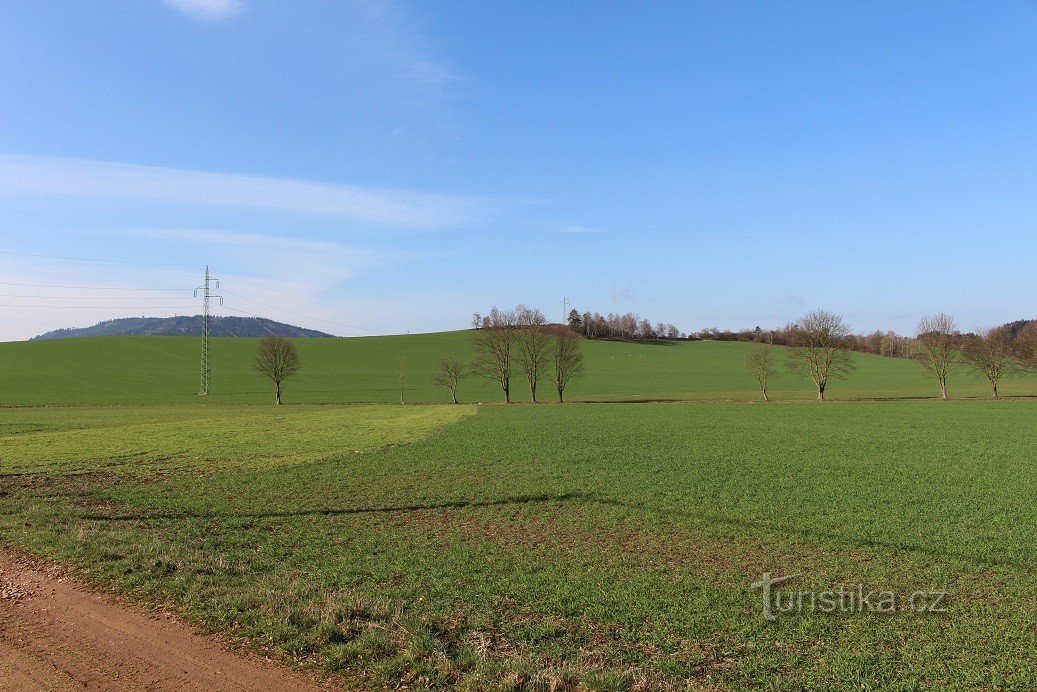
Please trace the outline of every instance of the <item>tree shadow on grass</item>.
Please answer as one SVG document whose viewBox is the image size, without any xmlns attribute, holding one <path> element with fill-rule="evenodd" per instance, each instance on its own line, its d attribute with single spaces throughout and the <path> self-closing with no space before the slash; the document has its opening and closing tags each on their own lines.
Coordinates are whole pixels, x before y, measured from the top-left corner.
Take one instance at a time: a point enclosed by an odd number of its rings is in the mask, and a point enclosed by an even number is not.
<svg viewBox="0 0 1037 692">
<path fill-rule="evenodd" d="M 489 500 L 458 500 L 435 503 L 392 506 L 341 508 L 320 508 L 294 511 L 246 513 L 192 512 L 121 514 L 87 514 L 82 516 L 82 520 L 118 522 L 157 520 L 208 519 L 274 519 L 313 516 L 340 516 L 383 513 L 413 512 L 444 509 L 462 509 L 538 503 L 549 503 L 576 500 L 596 500 L 595 495 L 587 493 L 525 495 Z"/>
</svg>

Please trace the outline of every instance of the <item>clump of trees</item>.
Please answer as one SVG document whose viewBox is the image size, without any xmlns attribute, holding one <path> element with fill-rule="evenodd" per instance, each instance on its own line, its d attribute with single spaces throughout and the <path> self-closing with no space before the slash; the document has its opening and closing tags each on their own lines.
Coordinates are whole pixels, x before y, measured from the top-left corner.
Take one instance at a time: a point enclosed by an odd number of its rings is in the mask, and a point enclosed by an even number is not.
<svg viewBox="0 0 1037 692">
<path fill-rule="evenodd" d="M 574 309 L 568 316 L 568 327 L 588 339 L 604 339 L 626 341 L 649 341 L 653 340 L 687 338 L 674 324 L 658 322 L 654 325 L 648 320 L 632 312 L 621 314 L 609 313 L 606 317 L 596 312 L 586 312 L 581 315 Z"/>
<path fill-rule="evenodd" d="M 281 405 L 282 383 L 297 373 L 300 368 L 299 356 L 292 341 L 282 336 L 274 335 L 268 335 L 261 340 L 253 360 L 253 370 L 260 373 L 267 378 L 274 384 L 276 405 Z"/>
<path fill-rule="evenodd" d="M 580 312 L 573 308 L 568 314 L 566 324 L 570 330 L 587 339 L 602 339 L 626 341 L 648 341 L 653 340 L 687 338 L 674 324 L 659 322 L 654 325 L 648 320 L 632 312 L 621 314 L 609 313 L 606 317 L 597 312 Z M 512 311 L 502 311 L 495 307 L 487 314 L 474 313 L 472 317 L 472 327 L 476 329 L 488 329 L 504 324 L 510 319 L 522 324 L 539 318 L 540 324 L 547 325 L 546 319 L 541 311 L 520 305 Z"/>
<path fill-rule="evenodd" d="M 691 334 L 688 338 L 698 340 L 730 341 L 785 346 L 791 346 L 795 336 L 796 324 L 791 323 L 781 328 L 764 329 L 757 325 L 754 329 L 744 329 L 736 331 L 707 328 Z M 912 356 L 912 339 L 892 332 L 878 330 L 867 335 L 848 333 L 843 341 L 846 350 L 892 357 L 908 358 Z"/>
<path fill-rule="evenodd" d="M 473 333 L 473 348 L 476 354 L 470 372 L 500 386 L 506 403 L 511 403 L 512 379 L 518 373 L 523 377 L 529 389 L 531 402 L 536 403 L 539 384 L 550 377 L 558 394 L 559 402 L 564 402 L 564 391 L 571 381 L 583 375 L 583 359 L 577 335 L 567 327 L 548 324 L 545 315 L 539 310 L 519 305 L 513 310 L 501 310 L 495 307 L 485 317 L 479 314 L 473 315 L 473 324 L 479 325 Z"/>
</svg>

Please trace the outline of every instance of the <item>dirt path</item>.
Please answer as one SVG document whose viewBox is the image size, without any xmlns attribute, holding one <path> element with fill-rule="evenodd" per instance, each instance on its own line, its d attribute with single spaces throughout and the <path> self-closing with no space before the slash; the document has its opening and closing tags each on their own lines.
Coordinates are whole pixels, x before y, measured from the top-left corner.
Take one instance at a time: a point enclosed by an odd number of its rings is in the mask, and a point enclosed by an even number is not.
<svg viewBox="0 0 1037 692">
<path fill-rule="evenodd" d="M 323 689 L 311 680 L 256 657 L 248 657 L 229 651 L 211 638 L 195 634 L 185 625 L 170 617 L 161 617 L 108 596 L 97 594 L 49 569 L 0 548 L 0 690 L 286 690 L 299 691 Z"/>
</svg>

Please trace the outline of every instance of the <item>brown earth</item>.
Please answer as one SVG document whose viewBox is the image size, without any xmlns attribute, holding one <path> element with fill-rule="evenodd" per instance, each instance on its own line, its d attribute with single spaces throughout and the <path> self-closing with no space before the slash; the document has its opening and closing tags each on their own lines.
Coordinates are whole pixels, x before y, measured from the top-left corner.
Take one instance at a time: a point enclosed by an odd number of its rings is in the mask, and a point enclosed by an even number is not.
<svg viewBox="0 0 1037 692">
<path fill-rule="evenodd" d="M 54 569 L 8 550 L 0 549 L 0 690 L 283 690 L 302 691 L 324 689 L 314 681 L 257 656 L 248 656 L 231 651 L 215 639 L 197 634 L 170 614 L 156 614 L 88 589 Z"/>
</svg>

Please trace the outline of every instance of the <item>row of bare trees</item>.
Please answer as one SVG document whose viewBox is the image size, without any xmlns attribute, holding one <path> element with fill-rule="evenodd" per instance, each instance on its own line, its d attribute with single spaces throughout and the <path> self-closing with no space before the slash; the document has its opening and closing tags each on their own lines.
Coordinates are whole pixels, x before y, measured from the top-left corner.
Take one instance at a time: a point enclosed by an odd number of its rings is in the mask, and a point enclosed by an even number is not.
<svg viewBox="0 0 1037 692">
<path fill-rule="evenodd" d="M 578 335 L 568 328 L 548 325 L 546 318 L 540 310 L 527 308 L 521 305 L 512 310 L 501 310 L 494 307 L 486 317 L 478 316 L 479 328 L 473 331 L 473 347 L 476 357 L 469 367 L 455 354 L 443 357 L 433 378 L 434 382 L 449 389 L 453 403 L 457 403 L 457 388 L 462 379 L 473 374 L 500 386 L 506 402 L 511 403 L 513 378 L 521 377 L 529 388 L 531 402 L 536 403 L 540 382 L 550 380 L 560 402 L 564 402 L 564 392 L 570 382 L 584 374 L 584 360 Z"/>
<path fill-rule="evenodd" d="M 948 379 L 955 370 L 964 367 L 987 378 L 994 398 L 1000 397 L 999 386 L 1003 380 L 1031 371 L 1037 371 L 1037 323 L 1029 323 L 1023 326 L 1014 337 L 1008 327 L 983 329 L 975 333 L 961 334 L 951 316 L 942 313 L 924 317 L 919 321 L 914 339 L 910 341 L 910 354 L 938 383 L 942 400 L 948 399 Z M 809 377 L 815 386 L 818 400 L 823 401 L 830 380 L 843 378 L 855 369 L 850 350 L 852 335 L 841 317 L 823 310 L 815 310 L 786 328 L 788 351 L 785 365 L 790 372 Z M 768 401 L 768 388 L 770 381 L 778 377 L 775 350 L 761 345 L 747 353 L 744 362 L 748 374 L 757 382 L 764 400 Z"/>
</svg>

